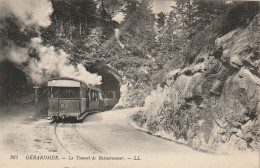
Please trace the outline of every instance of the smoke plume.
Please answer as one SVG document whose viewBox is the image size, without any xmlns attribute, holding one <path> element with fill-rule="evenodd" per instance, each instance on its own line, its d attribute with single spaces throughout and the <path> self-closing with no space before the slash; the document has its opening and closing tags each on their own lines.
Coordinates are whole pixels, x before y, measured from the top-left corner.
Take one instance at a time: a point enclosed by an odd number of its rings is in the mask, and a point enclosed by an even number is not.
<svg viewBox="0 0 260 168">
<path fill-rule="evenodd" d="M 51 3 L 47 0 L 0 0 L 0 10 L 1 12 L 0 19 L 3 19 L 7 17 L 13 16 L 18 19 L 19 23 L 21 24 L 22 28 L 29 26 L 40 27 L 46 27 L 50 25 L 51 23 L 50 16 L 53 10 L 52 7 Z"/>
<path fill-rule="evenodd" d="M 70 55 L 69 55 L 62 50 L 60 50 L 56 51 L 53 46 L 45 46 L 41 44 L 43 40 L 37 37 L 31 39 L 30 48 L 31 48 L 35 49 L 37 54 L 38 54 L 38 59 L 34 58 L 30 59 L 29 64 L 27 68 L 27 71 L 32 79 L 38 83 L 40 83 L 54 75 L 54 76 L 67 77 L 73 78 L 84 81 L 84 82 L 88 84 L 97 85 L 101 84 L 101 76 L 99 76 L 95 74 L 91 74 L 90 72 L 86 71 L 85 67 L 81 64 L 78 64 L 77 67 L 72 66 L 74 65 L 69 64 L 69 59 Z"/>
<path fill-rule="evenodd" d="M 20 31 L 23 32 L 27 28 L 34 29 L 37 33 L 40 27 L 48 27 L 51 23 L 50 16 L 53 11 L 50 1 L 46 0 L 0 0 L 0 35 L 2 36 L 0 39 L 0 61 L 8 60 L 22 67 L 22 70 L 31 78 L 33 82 L 40 84 L 45 81 L 52 77 L 68 77 L 77 79 L 82 81 L 88 84 L 97 85 L 101 84 L 101 77 L 96 74 L 92 74 L 86 70 L 84 66 L 80 64 L 75 67 L 71 65 L 69 60 L 70 56 L 61 49 L 57 50 L 52 46 L 44 46 L 40 37 L 31 38 L 30 42 L 24 47 L 20 47 L 10 40 L 6 34 L 4 33 L 6 28 L 5 19 L 11 17 L 15 18 L 17 23 L 20 27 Z M 31 50 L 35 51 L 36 58 L 28 56 Z"/>
<path fill-rule="evenodd" d="M 8 43 L 5 47 L 1 47 L 0 50 L 0 62 L 6 59 L 18 65 L 20 65 L 25 62 L 27 62 L 29 58 L 28 55 L 28 49 L 17 46 L 11 42 L 10 41 L 6 42 Z"/>
</svg>

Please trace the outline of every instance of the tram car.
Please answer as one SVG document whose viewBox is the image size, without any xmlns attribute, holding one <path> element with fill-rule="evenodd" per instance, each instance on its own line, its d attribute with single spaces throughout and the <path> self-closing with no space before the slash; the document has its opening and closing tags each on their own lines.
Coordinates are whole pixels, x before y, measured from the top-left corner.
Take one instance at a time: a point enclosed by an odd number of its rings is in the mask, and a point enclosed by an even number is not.
<svg viewBox="0 0 260 168">
<path fill-rule="evenodd" d="M 49 106 L 48 111 L 48 117 L 51 119 L 59 119 L 59 118 L 63 119 L 69 117 L 74 117 L 79 120 L 84 118 L 89 112 L 97 111 L 101 111 L 104 107 L 104 102 L 102 96 L 101 90 L 97 87 L 92 85 L 88 85 L 81 81 L 71 78 L 55 78 L 49 80 L 47 85 L 48 87 Z"/>
<path fill-rule="evenodd" d="M 103 93 L 102 91 L 102 96 L 104 104 L 104 108 L 107 109 L 111 109 L 117 104 L 118 100 L 116 97 L 116 92 L 114 91 L 104 91 Z"/>
</svg>

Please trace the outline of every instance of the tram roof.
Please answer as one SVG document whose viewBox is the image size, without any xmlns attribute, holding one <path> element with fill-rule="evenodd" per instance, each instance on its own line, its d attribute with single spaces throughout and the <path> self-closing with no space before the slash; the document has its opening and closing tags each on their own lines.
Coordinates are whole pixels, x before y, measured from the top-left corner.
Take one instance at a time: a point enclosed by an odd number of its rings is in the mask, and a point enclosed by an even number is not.
<svg viewBox="0 0 260 168">
<path fill-rule="evenodd" d="M 79 86 L 83 85 L 94 90 L 102 91 L 100 89 L 95 86 L 91 85 L 92 84 L 87 84 L 84 82 L 80 80 L 73 78 L 65 77 L 62 77 L 58 78 L 53 78 L 48 80 L 48 86 L 64 87 L 81 87 Z M 57 83 L 58 82 L 51 82 L 54 81 L 61 81 Z M 63 80 L 65 82 L 60 82 Z M 73 82 L 74 81 L 76 82 Z"/>
</svg>

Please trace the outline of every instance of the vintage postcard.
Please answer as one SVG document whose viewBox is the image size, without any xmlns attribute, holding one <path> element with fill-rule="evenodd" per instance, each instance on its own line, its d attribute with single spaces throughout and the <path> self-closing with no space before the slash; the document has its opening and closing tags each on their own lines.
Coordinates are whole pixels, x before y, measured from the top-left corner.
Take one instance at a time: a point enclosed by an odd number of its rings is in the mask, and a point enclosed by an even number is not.
<svg viewBox="0 0 260 168">
<path fill-rule="evenodd" d="M 7 168 L 39 168 L 95 168 L 100 167 L 137 168 L 260 168 L 260 16 L 260 1 L 152 0 L 0 0 L 0 167 Z"/>
</svg>

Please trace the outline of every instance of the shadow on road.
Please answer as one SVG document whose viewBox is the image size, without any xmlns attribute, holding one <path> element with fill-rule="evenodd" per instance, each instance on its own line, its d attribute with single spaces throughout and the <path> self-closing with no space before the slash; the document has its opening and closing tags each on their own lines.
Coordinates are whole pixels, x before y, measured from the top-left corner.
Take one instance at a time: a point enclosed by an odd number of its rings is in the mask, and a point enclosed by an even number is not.
<svg viewBox="0 0 260 168">
<path fill-rule="evenodd" d="M 50 124 L 57 123 L 82 123 L 82 120 L 77 120 L 77 118 L 73 117 L 67 117 L 69 118 L 61 119 L 62 118 L 52 120 L 50 123 Z"/>
</svg>

